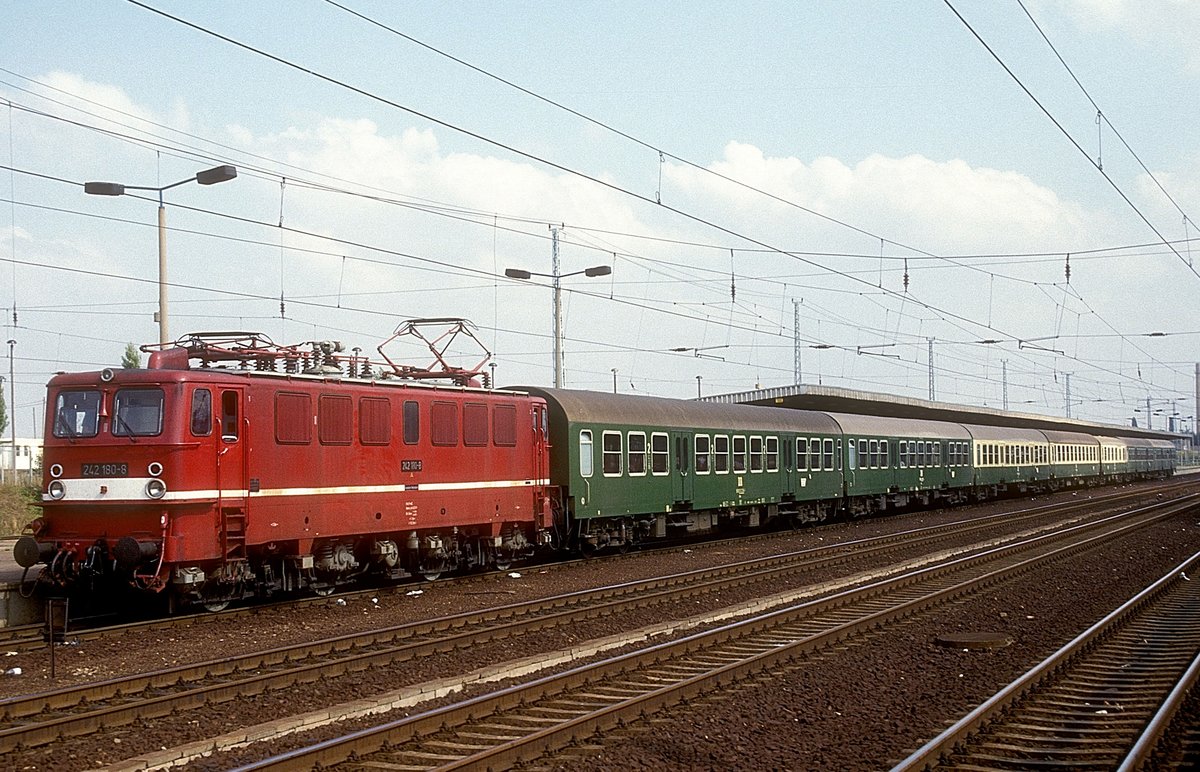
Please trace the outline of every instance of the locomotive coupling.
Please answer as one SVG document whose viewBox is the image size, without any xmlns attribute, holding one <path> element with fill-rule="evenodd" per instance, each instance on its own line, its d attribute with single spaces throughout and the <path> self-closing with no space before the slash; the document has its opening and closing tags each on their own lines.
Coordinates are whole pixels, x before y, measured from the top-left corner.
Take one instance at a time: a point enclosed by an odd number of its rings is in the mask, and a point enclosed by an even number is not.
<svg viewBox="0 0 1200 772">
<path fill-rule="evenodd" d="M 15 562 L 23 568 L 28 568 L 43 562 L 49 562 L 56 551 L 55 544 L 47 542 L 40 542 L 32 536 L 25 535 L 18 539 L 14 547 L 13 553 Z"/>
</svg>

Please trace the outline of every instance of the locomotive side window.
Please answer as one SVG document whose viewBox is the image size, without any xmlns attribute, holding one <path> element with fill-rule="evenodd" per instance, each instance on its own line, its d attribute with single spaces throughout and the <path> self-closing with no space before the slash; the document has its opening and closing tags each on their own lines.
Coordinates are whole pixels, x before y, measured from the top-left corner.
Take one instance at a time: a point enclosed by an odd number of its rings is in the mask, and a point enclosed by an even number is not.
<svg viewBox="0 0 1200 772">
<path fill-rule="evenodd" d="M 516 433 L 517 413 L 515 405 L 508 404 L 496 405 L 493 412 L 493 443 L 498 446 L 512 447 L 516 445 Z M 537 415 L 536 409 L 533 414 Z"/>
<path fill-rule="evenodd" d="M 229 442 L 236 442 L 239 436 L 239 394 L 235 391 L 223 391 L 221 399 L 221 421 L 222 439 Z"/>
<path fill-rule="evenodd" d="M 454 402 L 436 401 L 431 404 L 431 442 L 437 446 L 454 446 L 458 444 L 458 404 Z"/>
<path fill-rule="evenodd" d="M 404 443 L 408 445 L 416 445 L 419 441 L 420 435 L 419 404 L 415 401 L 405 401 L 403 407 L 403 435 Z"/>
<path fill-rule="evenodd" d="M 694 465 L 697 474 L 708 474 L 710 470 L 709 462 L 710 448 L 710 437 L 706 435 L 696 435 L 695 440 L 695 458 Z"/>
<path fill-rule="evenodd" d="M 101 392 L 94 390 L 65 390 L 59 392 L 56 402 L 55 417 L 53 433 L 55 437 L 65 438 L 88 437 L 96 436 L 98 429 L 98 422 L 101 400 Z"/>
<path fill-rule="evenodd" d="M 353 410 L 353 402 L 351 397 L 343 395 L 321 395 L 318 399 L 318 434 L 320 443 L 327 445 L 348 445 L 352 442 Z"/>
<path fill-rule="evenodd" d="M 464 403 L 463 408 L 463 444 L 469 446 L 485 446 L 488 441 L 488 406 L 484 403 Z"/>
<path fill-rule="evenodd" d="M 591 477 L 593 473 L 593 436 L 591 430 L 581 430 L 579 438 L 579 451 L 580 471 L 581 477 Z"/>
<path fill-rule="evenodd" d="M 388 445 L 390 441 L 390 402 L 387 398 L 363 397 L 359 403 L 359 428 L 360 442 L 364 445 Z"/>
<path fill-rule="evenodd" d="M 602 465 L 603 473 L 607 476 L 621 475 L 622 451 L 622 436 L 620 432 L 611 432 L 605 431 L 602 436 Z"/>
<path fill-rule="evenodd" d="M 278 444 L 307 444 L 311 442 L 313 415 L 310 394 L 287 392 L 278 392 L 275 399 L 275 437 Z M 234 425 L 234 435 L 236 439 L 236 392 L 227 392 L 222 396 L 223 404 L 222 433 L 226 432 L 226 420 L 224 416 L 226 395 L 233 395 L 235 416 Z"/>
<path fill-rule="evenodd" d="M 195 436 L 209 436 L 212 431 L 212 397 L 210 389 L 196 389 L 192 396 L 190 427 L 191 434 Z"/>
<path fill-rule="evenodd" d="M 628 436 L 628 452 L 627 467 L 629 475 L 646 475 L 646 459 L 647 455 L 646 436 L 644 432 L 630 432 Z"/>
<path fill-rule="evenodd" d="M 160 434 L 162 429 L 164 396 L 161 389 L 122 389 L 117 391 L 114 401 L 114 412 L 111 427 L 111 431 L 114 436 L 152 436 Z"/>
</svg>

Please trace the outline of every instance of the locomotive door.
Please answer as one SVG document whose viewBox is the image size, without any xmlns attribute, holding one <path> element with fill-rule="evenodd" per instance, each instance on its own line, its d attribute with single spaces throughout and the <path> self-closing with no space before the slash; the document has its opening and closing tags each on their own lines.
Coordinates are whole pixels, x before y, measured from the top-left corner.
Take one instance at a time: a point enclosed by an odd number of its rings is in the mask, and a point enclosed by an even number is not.
<svg viewBox="0 0 1200 772">
<path fill-rule="evenodd" d="M 674 463 L 674 473 L 672 477 L 672 489 L 674 502 L 691 502 L 694 494 L 694 479 L 692 465 L 691 435 L 683 432 L 671 432 L 671 442 L 673 447 Z"/>
<path fill-rule="evenodd" d="M 242 560 L 246 558 L 245 544 L 248 519 L 249 488 L 247 470 L 248 421 L 244 415 L 245 391 L 243 387 L 223 387 L 219 390 L 218 413 L 219 435 L 216 460 L 217 466 L 218 532 L 225 560 Z"/>
</svg>

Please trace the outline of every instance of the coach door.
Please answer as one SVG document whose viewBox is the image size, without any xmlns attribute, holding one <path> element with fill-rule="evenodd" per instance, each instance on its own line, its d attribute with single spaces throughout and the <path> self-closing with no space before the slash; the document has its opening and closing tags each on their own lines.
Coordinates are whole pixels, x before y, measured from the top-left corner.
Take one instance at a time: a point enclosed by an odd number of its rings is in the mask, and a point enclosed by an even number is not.
<svg viewBox="0 0 1200 772">
<path fill-rule="evenodd" d="M 678 432 L 671 432 L 671 439 L 674 467 L 674 473 L 672 477 L 673 498 L 675 502 L 691 502 L 694 494 L 694 476 L 692 466 L 692 439 L 690 433 Z"/>
<path fill-rule="evenodd" d="M 220 435 L 217 450 L 217 472 L 219 521 L 219 533 L 224 555 L 227 560 L 241 560 L 246 558 L 245 544 L 248 519 L 249 489 L 258 485 L 248 485 L 247 463 L 248 421 L 244 414 L 245 393 L 242 387 L 224 387 L 218 389 L 216 410 Z"/>
</svg>

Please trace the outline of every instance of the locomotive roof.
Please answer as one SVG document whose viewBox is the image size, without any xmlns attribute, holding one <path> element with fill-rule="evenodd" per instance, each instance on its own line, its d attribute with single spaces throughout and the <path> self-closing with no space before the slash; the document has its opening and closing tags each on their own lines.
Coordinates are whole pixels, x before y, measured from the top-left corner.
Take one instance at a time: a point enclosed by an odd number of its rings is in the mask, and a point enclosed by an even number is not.
<svg viewBox="0 0 1200 772">
<path fill-rule="evenodd" d="M 829 413 L 828 415 L 839 424 L 846 434 L 854 435 L 858 434 L 893 437 L 929 437 L 968 440 L 971 435 L 959 424 L 939 421 L 862 415 L 841 413 Z"/>
<path fill-rule="evenodd" d="M 725 427 L 749 430 L 825 433 L 841 433 L 837 423 L 825 413 L 738 405 L 709 404 L 689 400 L 577 390 L 554 389 L 537 387 L 513 387 L 547 399 L 548 403 L 559 408 L 570 422 L 689 428 Z"/>
</svg>

